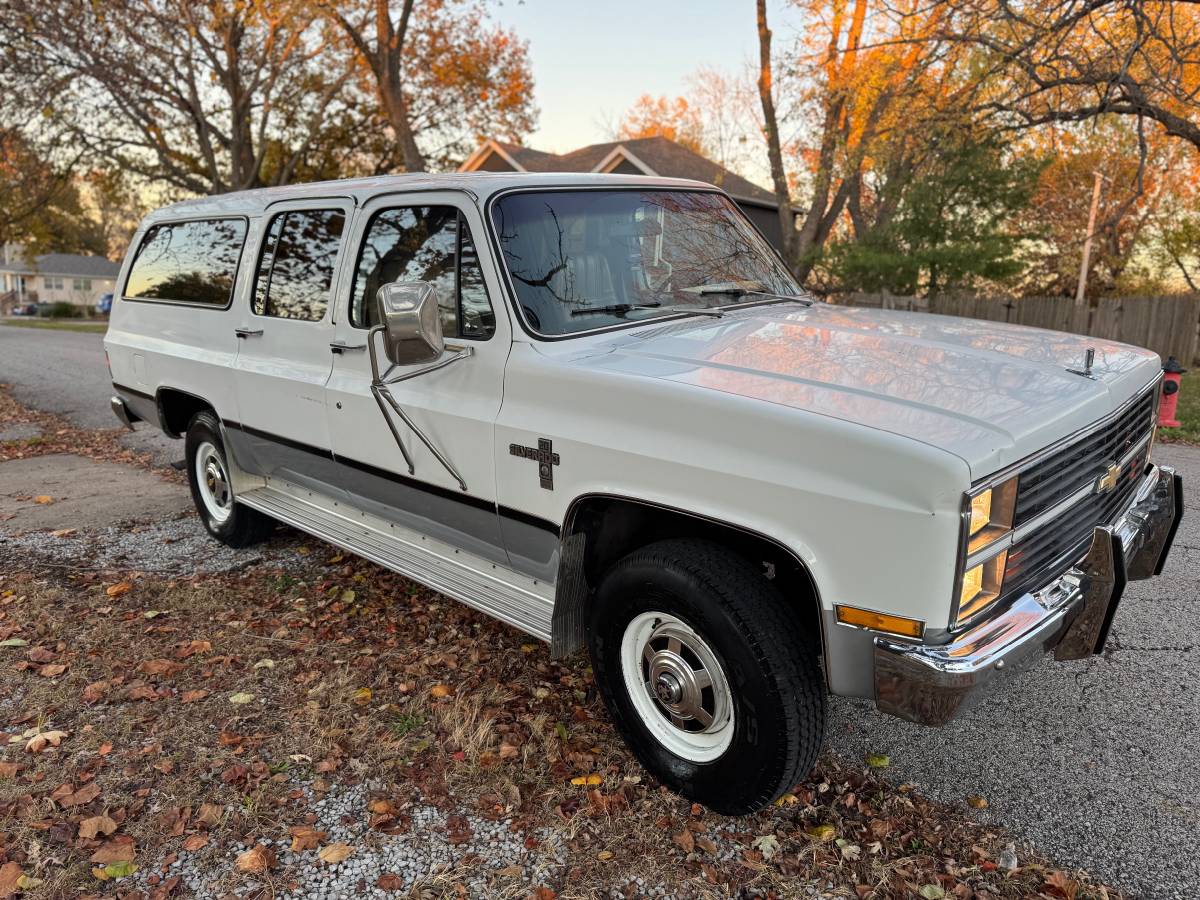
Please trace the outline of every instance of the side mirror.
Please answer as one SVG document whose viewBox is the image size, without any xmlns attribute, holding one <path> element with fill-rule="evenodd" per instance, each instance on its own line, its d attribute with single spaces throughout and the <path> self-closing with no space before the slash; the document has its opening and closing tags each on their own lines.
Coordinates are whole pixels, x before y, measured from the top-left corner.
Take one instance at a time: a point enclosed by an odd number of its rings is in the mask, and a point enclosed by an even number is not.
<svg viewBox="0 0 1200 900">
<path fill-rule="evenodd" d="M 379 320 L 385 331 L 385 352 L 392 365 L 403 366 L 430 362 L 439 358 L 445 350 L 436 290 L 433 284 L 426 282 L 394 282 L 382 286 L 377 293 Z"/>
</svg>

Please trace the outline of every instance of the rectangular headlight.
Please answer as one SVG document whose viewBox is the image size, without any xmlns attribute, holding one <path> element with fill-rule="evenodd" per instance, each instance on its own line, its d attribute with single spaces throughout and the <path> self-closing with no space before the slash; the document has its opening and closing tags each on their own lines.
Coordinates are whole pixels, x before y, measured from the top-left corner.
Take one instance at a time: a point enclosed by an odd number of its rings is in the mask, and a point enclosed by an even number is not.
<svg viewBox="0 0 1200 900">
<path fill-rule="evenodd" d="M 968 494 L 964 500 L 961 577 L 957 585 L 951 627 L 961 625 L 976 616 L 999 598 L 1002 589 L 1004 571 L 1007 558 L 1007 542 L 1002 540 L 1011 533 L 1014 519 L 1018 478 L 1013 477 Z"/>
</svg>

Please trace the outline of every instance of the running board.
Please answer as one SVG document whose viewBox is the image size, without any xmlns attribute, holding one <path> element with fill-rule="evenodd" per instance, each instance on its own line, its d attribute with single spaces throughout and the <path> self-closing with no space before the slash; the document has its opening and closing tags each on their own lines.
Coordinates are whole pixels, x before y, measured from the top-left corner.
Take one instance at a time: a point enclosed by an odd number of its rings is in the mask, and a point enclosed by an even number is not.
<svg viewBox="0 0 1200 900">
<path fill-rule="evenodd" d="M 237 495 L 237 501 L 269 516 L 379 564 L 547 642 L 552 638 L 553 586 L 519 575 L 511 570 L 455 548 L 403 526 L 346 506 L 290 483 L 269 477 L 264 486 Z"/>
</svg>

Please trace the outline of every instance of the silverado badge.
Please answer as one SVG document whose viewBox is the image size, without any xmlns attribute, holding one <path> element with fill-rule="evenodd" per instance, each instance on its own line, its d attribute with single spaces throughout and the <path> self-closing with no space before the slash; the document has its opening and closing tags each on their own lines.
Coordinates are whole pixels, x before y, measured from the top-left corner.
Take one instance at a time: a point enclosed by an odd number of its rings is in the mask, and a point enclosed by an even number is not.
<svg viewBox="0 0 1200 900">
<path fill-rule="evenodd" d="M 1115 462 L 1107 465 L 1105 472 L 1097 480 L 1095 486 L 1095 493 L 1100 494 L 1111 492 L 1117 485 L 1120 474 L 1120 467 Z"/>
<path fill-rule="evenodd" d="M 537 447 L 526 447 L 514 443 L 509 445 L 509 451 L 511 455 L 533 460 L 539 464 L 539 474 L 541 487 L 548 490 L 553 490 L 553 467 L 560 464 L 560 455 L 553 451 L 552 441 L 549 439 L 539 438 Z"/>
</svg>

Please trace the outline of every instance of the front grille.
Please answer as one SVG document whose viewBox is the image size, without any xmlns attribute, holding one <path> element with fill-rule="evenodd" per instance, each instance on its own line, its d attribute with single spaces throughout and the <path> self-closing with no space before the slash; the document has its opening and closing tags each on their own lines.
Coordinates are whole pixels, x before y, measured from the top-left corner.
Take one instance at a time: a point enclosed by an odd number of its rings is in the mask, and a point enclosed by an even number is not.
<svg viewBox="0 0 1200 900">
<path fill-rule="evenodd" d="M 1138 441 L 1147 436 L 1152 426 L 1155 392 L 1153 387 L 1140 397 L 1111 423 L 1056 452 L 1020 473 L 1013 526 L 1019 527 L 1096 480 L 1109 464 L 1120 461 Z"/>
<path fill-rule="evenodd" d="M 1115 488 L 1107 493 L 1091 493 L 1010 548 L 1005 567 L 1003 594 L 1010 597 L 1039 588 L 1078 561 L 1087 549 L 1095 527 L 1113 522 L 1129 503 L 1150 456 L 1148 444 L 1123 466 Z M 1089 434 L 1020 473 L 1014 518 L 1017 528 L 1099 479 L 1111 463 L 1118 462 L 1152 431 L 1156 387 L 1146 392 L 1118 417 L 1098 431 Z"/>
</svg>

